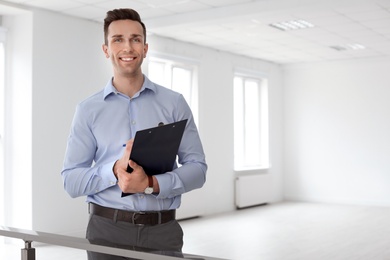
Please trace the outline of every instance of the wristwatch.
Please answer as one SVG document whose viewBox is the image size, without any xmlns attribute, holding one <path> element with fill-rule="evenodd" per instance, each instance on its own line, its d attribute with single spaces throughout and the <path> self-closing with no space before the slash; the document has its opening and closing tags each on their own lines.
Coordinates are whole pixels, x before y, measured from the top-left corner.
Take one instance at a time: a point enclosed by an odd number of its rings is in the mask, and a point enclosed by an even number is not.
<svg viewBox="0 0 390 260">
<path fill-rule="evenodd" d="M 148 175 L 148 179 L 149 183 L 144 192 L 146 194 L 152 194 L 153 192 L 153 177 Z"/>
</svg>

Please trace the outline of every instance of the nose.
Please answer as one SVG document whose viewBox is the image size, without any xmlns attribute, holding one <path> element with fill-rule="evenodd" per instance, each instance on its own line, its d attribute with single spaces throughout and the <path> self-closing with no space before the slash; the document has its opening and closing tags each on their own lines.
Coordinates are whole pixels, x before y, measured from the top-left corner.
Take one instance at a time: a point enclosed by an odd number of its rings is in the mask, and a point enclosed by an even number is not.
<svg viewBox="0 0 390 260">
<path fill-rule="evenodd" d="M 124 41 L 124 43 L 123 50 L 129 52 L 133 51 L 131 50 L 133 49 L 131 40 L 126 40 L 128 41 Z"/>
</svg>

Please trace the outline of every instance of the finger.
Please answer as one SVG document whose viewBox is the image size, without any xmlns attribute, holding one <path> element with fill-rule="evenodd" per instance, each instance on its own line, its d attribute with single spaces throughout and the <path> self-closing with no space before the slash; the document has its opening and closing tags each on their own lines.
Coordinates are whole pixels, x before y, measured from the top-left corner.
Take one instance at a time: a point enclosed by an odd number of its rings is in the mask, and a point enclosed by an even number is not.
<svg viewBox="0 0 390 260">
<path fill-rule="evenodd" d="M 126 146 L 126 152 L 129 152 L 130 155 L 130 151 L 131 152 L 134 141 L 134 139 L 131 139 L 127 141 Z"/>
<path fill-rule="evenodd" d="M 124 170 L 122 168 L 118 168 L 117 172 L 118 180 L 123 179 L 128 173 Z"/>
<path fill-rule="evenodd" d="M 127 141 L 124 152 L 123 153 L 121 160 L 121 164 L 123 168 L 124 167 L 127 168 L 128 162 L 131 152 L 133 140 L 132 138 L 131 140 Z"/>
<path fill-rule="evenodd" d="M 138 169 L 140 166 L 135 162 L 131 160 L 129 160 L 129 166 L 134 170 Z"/>
</svg>

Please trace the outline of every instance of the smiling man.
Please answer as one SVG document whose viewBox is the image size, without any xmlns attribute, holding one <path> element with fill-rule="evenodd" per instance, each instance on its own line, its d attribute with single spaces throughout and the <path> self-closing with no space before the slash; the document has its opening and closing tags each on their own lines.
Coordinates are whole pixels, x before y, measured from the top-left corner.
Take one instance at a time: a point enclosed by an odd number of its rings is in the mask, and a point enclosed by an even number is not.
<svg viewBox="0 0 390 260">
<path fill-rule="evenodd" d="M 108 12 L 104 22 L 104 34 L 105 42 L 102 47 L 105 55 L 112 62 L 113 76 L 103 90 L 84 100 L 77 106 L 69 135 L 62 174 L 65 189 L 71 197 L 87 196 L 90 216 L 86 236 L 89 240 L 114 245 L 135 246 L 168 251 L 181 251 L 183 244 L 183 232 L 175 217 L 175 210 L 180 206 L 182 194 L 201 187 L 205 184 L 207 166 L 202 146 L 191 110 L 182 95 L 152 82 L 142 73 L 141 66 L 148 51 L 146 40 L 146 29 L 137 12 L 131 9 L 116 9 Z M 188 119 L 178 153 L 179 167 L 175 166 L 172 171 L 150 177 L 142 167 L 129 159 L 135 134 L 139 130 L 157 126 L 161 122 L 167 124 L 179 121 Z M 88 252 L 88 259 L 123 259 L 118 257 Z M 126 172 L 128 164 L 134 171 L 130 174 Z M 130 193 L 134 195 L 122 197 L 121 193 Z"/>
</svg>

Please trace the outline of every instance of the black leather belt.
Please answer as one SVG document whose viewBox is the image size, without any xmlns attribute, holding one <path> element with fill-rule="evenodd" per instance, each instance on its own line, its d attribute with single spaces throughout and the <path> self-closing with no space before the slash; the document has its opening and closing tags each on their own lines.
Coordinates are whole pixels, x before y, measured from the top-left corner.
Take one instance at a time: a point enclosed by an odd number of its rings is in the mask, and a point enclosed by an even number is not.
<svg viewBox="0 0 390 260">
<path fill-rule="evenodd" d="M 104 207 L 93 203 L 89 203 L 89 213 L 116 221 L 122 221 L 127 222 L 138 225 L 154 225 L 166 223 L 175 219 L 175 215 L 176 211 L 174 210 L 160 211 L 150 211 L 138 212 L 128 211 L 110 208 Z"/>
</svg>

